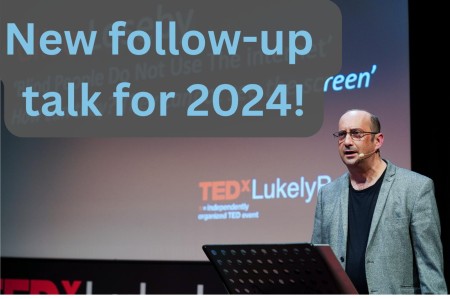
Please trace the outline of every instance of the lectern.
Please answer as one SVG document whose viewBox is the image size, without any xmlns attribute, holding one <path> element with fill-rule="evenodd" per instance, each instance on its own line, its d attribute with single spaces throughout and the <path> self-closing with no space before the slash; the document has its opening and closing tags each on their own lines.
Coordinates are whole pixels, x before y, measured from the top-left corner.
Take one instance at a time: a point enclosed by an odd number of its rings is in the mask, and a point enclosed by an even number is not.
<svg viewBox="0 0 450 299">
<path fill-rule="evenodd" d="M 356 289 L 339 263 L 329 245 L 316 245 L 308 243 L 290 243 L 288 244 L 215 244 L 203 245 L 203 250 L 219 274 L 229 294 L 357 294 Z"/>
</svg>

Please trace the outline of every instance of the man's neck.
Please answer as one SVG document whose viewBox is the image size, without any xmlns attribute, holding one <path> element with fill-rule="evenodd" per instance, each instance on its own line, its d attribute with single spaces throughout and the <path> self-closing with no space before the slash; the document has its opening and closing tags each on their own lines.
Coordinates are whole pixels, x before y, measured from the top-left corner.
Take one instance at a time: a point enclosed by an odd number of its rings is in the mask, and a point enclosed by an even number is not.
<svg viewBox="0 0 450 299">
<path fill-rule="evenodd" d="M 375 156 L 377 157 L 373 157 L 373 161 L 370 161 L 372 163 L 367 163 L 368 161 L 360 165 L 355 165 L 349 169 L 350 176 L 350 180 L 352 185 L 355 190 L 362 190 L 367 188 L 375 184 L 379 178 L 380 178 L 387 166 L 386 162 L 382 160 L 379 156 Z"/>
</svg>

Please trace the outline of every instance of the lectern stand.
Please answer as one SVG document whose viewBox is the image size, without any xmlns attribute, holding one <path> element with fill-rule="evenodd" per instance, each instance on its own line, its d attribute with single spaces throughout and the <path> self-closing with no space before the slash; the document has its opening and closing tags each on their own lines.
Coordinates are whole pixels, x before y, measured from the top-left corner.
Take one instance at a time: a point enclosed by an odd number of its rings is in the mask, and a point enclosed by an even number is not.
<svg viewBox="0 0 450 299">
<path fill-rule="evenodd" d="M 203 250 L 216 269 L 230 294 L 357 294 L 357 291 L 337 260 L 329 245 L 315 245 L 308 243 L 290 244 L 226 244 L 204 245 Z"/>
</svg>

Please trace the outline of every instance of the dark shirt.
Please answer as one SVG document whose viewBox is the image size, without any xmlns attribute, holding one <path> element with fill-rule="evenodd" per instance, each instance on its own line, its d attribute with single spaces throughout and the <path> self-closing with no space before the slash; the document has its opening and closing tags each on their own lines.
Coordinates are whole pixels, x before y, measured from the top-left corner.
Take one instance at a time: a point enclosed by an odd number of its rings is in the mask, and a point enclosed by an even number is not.
<svg viewBox="0 0 450 299">
<path fill-rule="evenodd" d="M 353 283 L 359 294 L 368 294 L 368 288 L 365 270 L 365 256 L 369 233 L 375 207 L 382 183 L 384 175 L 384 172 L 375 184 L 363 190 L 355 190 L 350 183 L 349 194 L 348 217 L 348 227 L 346 272 Z"/>
</svg>

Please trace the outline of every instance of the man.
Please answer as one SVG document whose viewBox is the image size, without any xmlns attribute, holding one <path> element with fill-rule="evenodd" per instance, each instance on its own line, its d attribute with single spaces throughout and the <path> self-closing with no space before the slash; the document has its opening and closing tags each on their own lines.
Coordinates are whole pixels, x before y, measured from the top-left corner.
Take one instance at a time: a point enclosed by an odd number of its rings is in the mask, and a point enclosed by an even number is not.
<svg viewBox="0 0 450 299">
<path fill-rule="evenodd" d="M 443 272 L 443 253 L 440 235 L 440 222 L 434 192 L 434 185 L 432 180 L 417 173 L 396 166 L 389 161 L 381 158 L 380 150 L 384 141 L 378 118 L 367 111 L 359 110 L 349 110 L 339 120 L 339 131 L 333 134 L 338 141 L 339 154 L 343 162 L 348 167 L 348 172 L 320 189 L 316 208 L 312 244 L 329 244 L 360 294 L 447 294 L 447 289 Z"/>
</svg>

